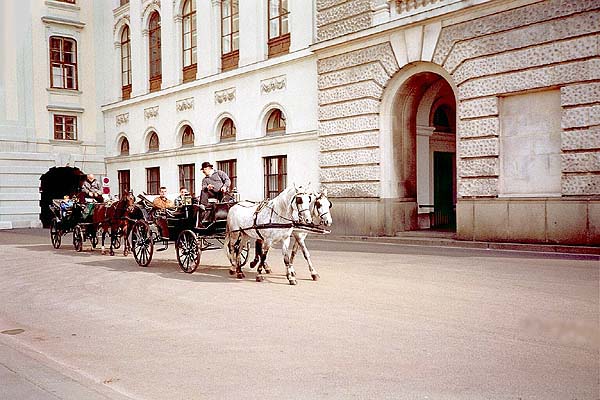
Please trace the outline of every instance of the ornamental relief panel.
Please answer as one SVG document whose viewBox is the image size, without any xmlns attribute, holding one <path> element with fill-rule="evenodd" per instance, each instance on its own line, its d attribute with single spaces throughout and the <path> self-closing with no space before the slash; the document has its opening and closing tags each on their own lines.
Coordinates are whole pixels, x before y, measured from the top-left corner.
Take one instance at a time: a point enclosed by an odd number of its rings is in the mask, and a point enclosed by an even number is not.
<svg viewBox="0 0 600 400">
<path fill-rule="evenodd" d="M 215 99 L 215 103 L 217 104 L 221 104 L 227 102 L 232 102 L 235 100 L 236 96 L 236 90 L 234 87 L 230 88 L 214 92 Z"/>
<path fill-rule="evenodd" d="M 128 123 L 129 119 L 129 113 L 124 113 L 122 114 L 116 115 L 115 120 L 116 126 L 118 127 L 121 125 Z"/>
<path fill-rule="evenodd" d="M 261 90 L 261 94 L 265 94 L 277 91 L 285 90 L 287 83 L 285 74 L 281 76 L 275 77 L 264 80 L 261 81 L 260 86 Z"/>
<path fill-rule="evenodd" d="M 183 99 L 176 102 L 176 110 L 179 112 L 187 110 L 190 110 L 194 108 L 194 99 L 195 98 L 191 97 L 189 98 Z"/>
<path fill-rule="evenodd" d="M 156 118 L 158 115 L 159 107 L 157 106 L 153 106 L 155 107 L 152 107 L 144 109 L 144 115 L 145 119 Z"/>
</svg>

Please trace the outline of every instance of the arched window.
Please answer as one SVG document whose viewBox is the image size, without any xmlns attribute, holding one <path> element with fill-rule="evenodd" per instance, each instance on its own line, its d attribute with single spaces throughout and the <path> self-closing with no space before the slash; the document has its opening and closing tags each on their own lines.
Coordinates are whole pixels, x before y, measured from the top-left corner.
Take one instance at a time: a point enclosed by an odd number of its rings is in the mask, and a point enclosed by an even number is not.
<svg viewBox="0 0 600 400">
<path fill-rule="evenodd" d="M 236 135 L 236 128 L 234 123 L 233 122 L 230 118 L 226 118 L 223 122 L 222 127 L 221 125 L 220 138 L 222 140 L 228 140 L 235 139 Z"/>
<path fill-rule="evenodd" d="M 129 155 L 129 143 L 127 138 L 123 138 L 121 142 L 120 149 L 120 155 L 124 156 Z"/>
<path fill-rule="evenodd" d="M 182 146 L 193 146 L 194 144 L 194 133 L 191 127 L 189 126 L 185 126 L 182 136 Z"/>
<path fill-rule="evenodd" d="M 183 82 L 193 81 L 196 77 L 197 65 L 197 57 L 196 14 L 196 0 L 186 0 L 183 6 L 182 25 L 182 41 L 183 63 Z"/>
<path fill-rule="evenodd" d="M 286 129 L 286 120 L 284 115 L 280 109 L 276 109 L 271 112 L 267 121 L 266 130 L 267 135 L 284 134 Z"/>
<path fill-rule="evenodd" d="M 121 37 L 121 61 L 122 83 L 122 96 L 123 100 L 130 98 L 131 92 L 131 55 L 130 32 L 128 26 L 125 26 L 122 32 Z"/>
<path fill-rule="evenodd" d="M 71 89 L 75 90 L 78 88 L 77 79 L 77 46 L 75 41 L 66 37 L 52 36 L 50 39 L 50 82 L 52 88 Z"/>
<path fill-rule="evenodd" d="M 148 150 L 149 152 L 158 151 L 159 149 L 159 139 L 157 134 L 155 133 L 157 132 L 152 132 L 149 138 L 148 146 Z"/>
<path fill-rule="evenodd" d="M 269 57 L 287 53 L 290 45 L 289 18 L 288 0 L 268 0 L 268 53 Z"/>
<path fill-rule="evenodd" d="M 148 31 L 149 35 L 149 69 L 150 73 L 149 75 L 150 91 L 152 92 L 160 89 L 162 80 L 161 57 L 161 24 L 158 12 L 154 11 L 150 18 Z"/>
</svg>

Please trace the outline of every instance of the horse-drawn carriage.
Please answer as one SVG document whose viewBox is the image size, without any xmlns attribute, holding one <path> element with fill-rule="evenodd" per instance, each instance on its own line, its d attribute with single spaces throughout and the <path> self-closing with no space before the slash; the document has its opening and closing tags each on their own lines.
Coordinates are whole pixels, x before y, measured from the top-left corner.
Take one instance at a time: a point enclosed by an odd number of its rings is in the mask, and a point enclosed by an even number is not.
<svg viewBox="0 0 600 400">
<path fill-rule="evenodd" d="M 158 222 L 160 218 L 166 219 L 169 232 L 169 238 L 175 241 L 175 248 L 179 266 L 185 273 L 192 273 L 197 269 L 202 251 L 222 248 L 225 236 L 228 210 L 237 203 L 232 197 L 226 196 L 222 202 L 210 198 L 207 208 L 194 203 L 191 196 L 184 197 L 180 206 L 172 208 L 158 209 L 153 206 L 152 197 L 143 194 L 137 196 L 140 200 L 137 204 L 140 211 L 140 217 L 134 224 L 131 230 L 131 241 L 132 251 L 137 264 L 144 267 L 149 265 L 152 259 L 156 244 L 160 243 L 163 246 L 155 251 L 166 250 L 169 244 L 160 229 Z M 244 265 L 247 259 L 249 247 L 244 248 L 242 257 Z"/>
<path fill-rule="evenodd" d="M 76 251 L 82 251 L 83 242 L 89 239 L 93 248 L 98 244 L 96 227 L 93 224 L 91 212 L 89 205 L 85 203 L 80 203 L 76 198 L 72 199 L 64 199 L 54 199 L 49 207 L 52 213 L 50 232 L 51 241 L 54 248 L 60 248 L 62 241 L 62 236 L 72 232 L 73 234 L 73 244 Z"/>
</svg>

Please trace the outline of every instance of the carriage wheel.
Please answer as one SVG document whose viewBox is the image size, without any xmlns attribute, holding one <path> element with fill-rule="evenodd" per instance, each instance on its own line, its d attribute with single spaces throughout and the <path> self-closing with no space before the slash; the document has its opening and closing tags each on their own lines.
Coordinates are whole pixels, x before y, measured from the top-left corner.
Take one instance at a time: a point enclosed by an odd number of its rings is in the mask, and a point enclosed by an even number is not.
<svg viewBox="0 0 600 400">
<path fill-rule="evenodd" d="M 83 242 L 84 238 L 83 237 L 83 233 L 81 227 L 78 225 L 76 225 L 73 230 L 73 243 L 74 247 L 77 252 L 81 252 L 83 248 Z"/>
<path fill-rule="evenodd" d="M 240 267 L 241 267 L 245 265 L 247 263 L 249 255 L 249 250 L 250 244 L 251 243 L 247 242 L 245 247 L 240 251 L 240 262 L 241 260 Z"/>
<path fill-rule="evenodd" d="M 131 233 L 132 249 L 133 254 L 136 261 L 139 266 L 145 267 L 149 265 L 152 259 L 154 245 L 149 224 L 143 220 L 139 220 L 134 225 Z"/>
<path fill-rule="evenodd" d="M 56 220 L 53 220 L 51 225 L 50 230 L 51 241 L 54 248 L 56 249 L 60 248 L 62 235 L 62 232 L 58 229 Z"/>
<path fill-rule="evenodd" d="M 197 268 L 199 264 L 202 251 L 198 240 L 194 232 L 190 230 L 184 230 L 179 235 L 176 241 L 175 247 L 176 249 L 177 258 L 180 268 L 187 273 L 193 273 Z"/>
</svg>

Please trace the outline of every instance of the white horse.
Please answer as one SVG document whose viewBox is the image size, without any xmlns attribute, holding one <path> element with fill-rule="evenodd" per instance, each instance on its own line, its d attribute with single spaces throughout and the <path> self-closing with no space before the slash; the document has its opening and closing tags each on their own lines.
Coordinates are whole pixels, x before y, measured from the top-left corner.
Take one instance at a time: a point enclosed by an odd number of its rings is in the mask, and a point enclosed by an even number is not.
<svg viewBox="0 0 600 400">
<path fill-rule="evenodd" d="M 316 194 L 310 207 L 313 221 L 318 221 L 319 226 L 328 227 L 332 225 L 333 221 L 330 211 L 332 204 L 327 197 L 326 189 Z M 301 248 L 305 259 L 306 259 L 312 279 L 316 281 L 321 277 L 314 267 L 307 247 L 304 241 L 308 235 L 307 230 L 298 229 L 294 229 L 292 233 L 294 242 L 289 260 L 293 271 L 293 263 L 296 255 L 299 248 Z M 256 240 L 255 247 L 255 259 L 250 263 L 250 267 L 253 268 L 258 265 L 257 271 L 261 272 L 263 268 L 268 275 L 271 271 L 266 261 L 267 253 L 264 249 L 261 240 Z"/>
<path fill-rule="evenodd" d="M 298 222 L 306 224 L 312 224 L 310 208 L 313 195 L 301 187 L 294 186 L 286 189 L 273 199 L 258 204 L 247 202 L 241 202 L 232 207 L 229 211 L 227 219 L 227 225 L 224 246 L 232 266 L 229 274 L 237 274 L 237 278 L 241 279 L 245 277 L 241 267 L 240 253 L 247 245 L 250 238 L 261 240 L 266 252 L 275 243 L 282 242 L 282 252 L 287 270 L 286 275 L 291 286 L 296 284 L 295 273 L 289 261 L 288 251 L 294 224 Z M 263 281 L 262 270 L 257 270 L 257 281 Z"/>
</svg>

